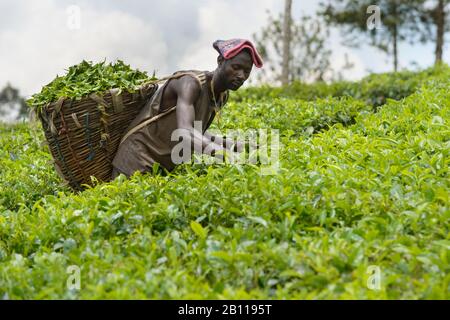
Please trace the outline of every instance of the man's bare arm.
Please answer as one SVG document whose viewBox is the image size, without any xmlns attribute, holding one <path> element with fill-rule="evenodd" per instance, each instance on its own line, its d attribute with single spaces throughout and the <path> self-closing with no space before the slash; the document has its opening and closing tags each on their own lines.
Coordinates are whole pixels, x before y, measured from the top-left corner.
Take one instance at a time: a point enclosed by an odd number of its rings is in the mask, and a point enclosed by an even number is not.
<svg viewBox="0 0 450 320">
<path fill-rule="evenodd" d="M 189 139 L 193 144 L 194 150 L 205 150 L 208 146 L 209 151 L 215 154 L 225 149 L 220 145 L 213 142 L 206 136 L 194 128 L 195 112 L 194 104 L 200 93 L 201 89 L 197 81 L 189 77 L 183 77 L 178 79 L 175 88 L 177 95 L 177 105 L 176 109 L 177 121 L 177 125 L 179 129 L 183 129 L 184 133 L 184 138 Z M 217 157 L 222 158 L 222 155 Z"/>
<path fill-rule="evenodd" d="M 207 131 L 205 131 L 204 136 L 208 138 L 209 140 L 213 141 L 217 144 L 221 145 L 222 147 L 235 152 L 242 152 L 244 149 L 245 144 L 240 141 L 237 141 L 229 138 L 216 135 L 213 134 Z"/>
</svg>

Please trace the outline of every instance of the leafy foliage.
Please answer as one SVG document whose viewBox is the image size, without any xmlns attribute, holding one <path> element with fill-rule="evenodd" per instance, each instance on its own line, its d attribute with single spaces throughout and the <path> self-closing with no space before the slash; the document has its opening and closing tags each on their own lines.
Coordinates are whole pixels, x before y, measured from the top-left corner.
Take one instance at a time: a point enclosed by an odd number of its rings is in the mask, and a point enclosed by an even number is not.
<svg viewBox="0 0 450 320">
<path fill-rule="evenodd" d="M 65 76 L 58 76 L 50 83 L 42 88 L 41 92 L 34 95 L 27 102 L 29 106 L 38 108 L 55 101 L 61 97 L 80 99 L 88 94 L 96 92 L 103 92 L 112 88 L 117 88 L 133 92 L 135 91 L 137 86 L 147 81 L 154 79 L 154 74 L 151 79 L 146 72 L 131 69 L 129 65 L 124 64 L 120 59 L 116 62 L 107 64 L 105 61 L 93 64 L 93 62 L 83 61 L 80 64 L 69 67 Z"/>
<path fill-rule="evenodd" d="M 40 126 L 2 126 L 0 130 L 0 297 L 14 299 L 142 298 L 197 299 L 448 299 L 450 274 L 449 203 L 449 134 L 450 104 L 449 81 L 447 77 L 416 83 L 409 97 L 400 101 L 390 100 L 375 113 L 371 105 L 350 97 L 341 97 L 304 101 L 291 97 L 278 98 L 273 101 L 251 97 L 232 102 L 224 109 L 223 126 L 230 129 L 278 128 L 281 136 L 280 169 L 276 175 L 262 175 L 258 165 L 182 165 L 169 175 L 136 174 L 128 180 L 121 175 L 111 183 L 100 184 L 76 195 L 59 185 L 58 177 L 49 165 L 50 155 L 39 143 L 44 139 Z M 68 267 L 74 265 L 81 268 L 81 287 L 80 291 L 67 289 Z M 382 276 L 380 290 L 370 290 L 367 285 L 369 266 L 379 266 Z M 382 83 L 385 75 L 371 77 L 370 81 Z"/>
<path fill-rule="evenodd" d="M 306 16 L 302 16 L 299 21 L 293 21 L 291 28 L 291 43 L 289 57 L 289 82 L 296 81 L 312 82 L 326 79 L 326 74 L 331 72 L 330 59 L 331 51 L 327 48 L 326 43 L 329 32 L 319 20 Z M 268 64 L 268 68 L 263 69 L 259 80 L 281 80 L 281 70 L 283 51 L 282 38 L 283 40 L 283 22 L 284 16 L 281 14 L 277 17 L 268 16 L 268 23 L 260 32 L 254 35 L 255 40 L 259 51 L 264 59 Z"/>
<path fill-rule="evenodd" d="M 340 97 L 351 96 L 375 107 L 385 104 L 388 99 L 400 100 L 412 94 L 424 84 L 428 82 L 439 81 L 443 81 L 450 78 L 450 68 L 446 65 L 439 65 L 416 73 L 409 71 L 404 71 L 396 73 L 389 73 L 370 75 L 357 82 L 350 82 L 342 81 L 329 84 L 322 82 L 312 84 L 308 84 L 298 81 L 288 86 L 282 87 L 273 87 L 267 86 L 246 88 L 237 92 L 231 99 L 238 102 L 245 101 L 271 99 L 282 97 L 294 99 L 309 100 L 330 97 Z"/>
<path fill-rule="evenodd" d="M 17 118 L 25 117 L 27 116 L 28 108 L 24 98 L 20 94 L 19 90 L 8 83 L 0 92 L 0 117 L 8 115 L 12 111 L 17 108 L 18 110 L 18 114 Z"/>
<path fill-rule="evenodd" d="M 322 14 L 330 24 L 344 26 L 343 33 L 349 46 L 358 46 L 361 40 L 370 39 L 370 44 L 393 56 L 394 64 L 394 70 L 397 71 L 398 67 L 398 43 L 402 41 L 408 41 L 413 44 L 416 40 L 425 41 L 425 35 L 422 31 L 421 14 L 424 10 L 424 0 L 381 0 L 375 3 L 382 15 L 381 25 L 376 28 L 368 28 L 367 23 L 370 15 L 367 9 L 374 4 L 371 0 L 339 0 L 335 1 L 322 1 Z"/>
</svg>

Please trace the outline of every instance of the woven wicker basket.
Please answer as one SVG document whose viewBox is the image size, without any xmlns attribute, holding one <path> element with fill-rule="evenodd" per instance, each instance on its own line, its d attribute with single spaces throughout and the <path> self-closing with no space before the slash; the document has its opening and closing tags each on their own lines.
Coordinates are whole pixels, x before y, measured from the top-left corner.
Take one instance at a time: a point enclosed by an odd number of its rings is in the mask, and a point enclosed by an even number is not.
<svg viewBox="0 0 450 320">
<path fill-rule="evenodd" d="M 55 169 L 64 181 L 73 189 L 79 191 L 84 189 L 86 185 L 92 185 L 91 175 L 101 182 L 111 181 L 112 162 L 122 137 L 130 123 L 138 114 L 146 102 L 157 89 L 159 80 L 141 86 L 139 91 L 134 93 L 126 92 L 119 93 L 118 89 L 111 89 L 102 95 L 92 94 L 79 100 L 63 98 L 44 107 L 38 114 L 43 126 L 50 151 L 54 159 Z"/>
</svg>

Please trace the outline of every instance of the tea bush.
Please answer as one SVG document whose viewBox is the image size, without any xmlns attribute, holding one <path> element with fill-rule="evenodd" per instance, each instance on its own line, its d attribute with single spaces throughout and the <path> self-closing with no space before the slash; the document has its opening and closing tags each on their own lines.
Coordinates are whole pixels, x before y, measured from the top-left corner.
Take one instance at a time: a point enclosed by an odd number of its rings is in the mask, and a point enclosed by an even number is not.
<svg viewBox="0 0 450 320">
<path fill-rule="evenodd" d="M 230 102 L 224 109 L 220 123 L 215 122 L 213 127 L 223 129 L 274 128 L 280 130 L 280 168 L 275 175 L 262 175 L 260 165 L 184 164 L 168 175 L 135 174 L 130 180 L 120 176 L 111 183 L 99 184 L 77 195 L 62 185 L 50 164 L 51 156 L 41 143 L 43 136 L 40 125 L 2 126 L 0 138 L 0 297 L 7 299 L 146 299 L 448 299 L 450 274 L 449 253 L 449 156 L 450 82 L 443 78 L 418 86 L 412 95 L 400 101 L 390 100 L 376 112 L 366 101 L 348 97 L 331 97 L 309 101 L 280 96 L 273 100 L 251 97 Z M 81 271 L 81 290 L 67 289 L 68 266 L 78 266 Z M 380 288 L 368 285 L 373 267 L 380 271 Z M 372 82 L 383 81 L 372 75 Z"/>
<path fill-rule="evenodd" d="M 424 84 L 428 82 L 439 81 L 444 81 L 450 77 L 450 66 L 443 64 L 418 72 L 405 71 L 394 73 L 374 74 L 366 77 L 360 81 L 356 82 L 341 81 L 329 84 L 323 83 L 307 84 L 300 82 L 295 82 L 289 86 L 281 87 L 272 87 L 268 86 L 256 87 L 252 87 L 241 90 L 231 98 L 239 102 L 247 100 L 257 101 L 282 97 L 294 99 L 308 100 L 314 100 L 320 98 L 350 96 L 361 100 L 374 107 L 382 105 L 389 99 L 400 100 L 408 96 L 417 90 Z"/>
</svg>

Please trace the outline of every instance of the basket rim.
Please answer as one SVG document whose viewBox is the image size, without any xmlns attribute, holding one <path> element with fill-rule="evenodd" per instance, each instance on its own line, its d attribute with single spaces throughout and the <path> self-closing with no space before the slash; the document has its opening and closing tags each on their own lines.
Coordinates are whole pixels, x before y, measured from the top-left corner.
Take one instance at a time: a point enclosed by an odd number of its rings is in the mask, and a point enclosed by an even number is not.
<svg viewBox="0 0 450 320">
<path fill-rule="evenodd" d="M 78 101 L 89 98 L 90 94 L 96 94 L 102 96 L 106 95 L 111 94 L 111 91 L 117 91 L 119 95 L 124 92 L 132 94 L 137 92 L 143 88 L 143 87 L 155 84 L 163 79 L 159 79 L 155 80 L 149 81 L 135 87 L 135 89 L 133 90 L 122 88 L 113 87 L 104 91 L 93 91 L 89 93 L 79 97 L 72 97 L 62 96 L 57 98 L 57 99 L 42 105 L 28 104 L 30 108 L 34 110 L 44 108 L 48 108 L 58 104 L 61 99 L 64 102 L 69 100 Z"/>
</svg>

